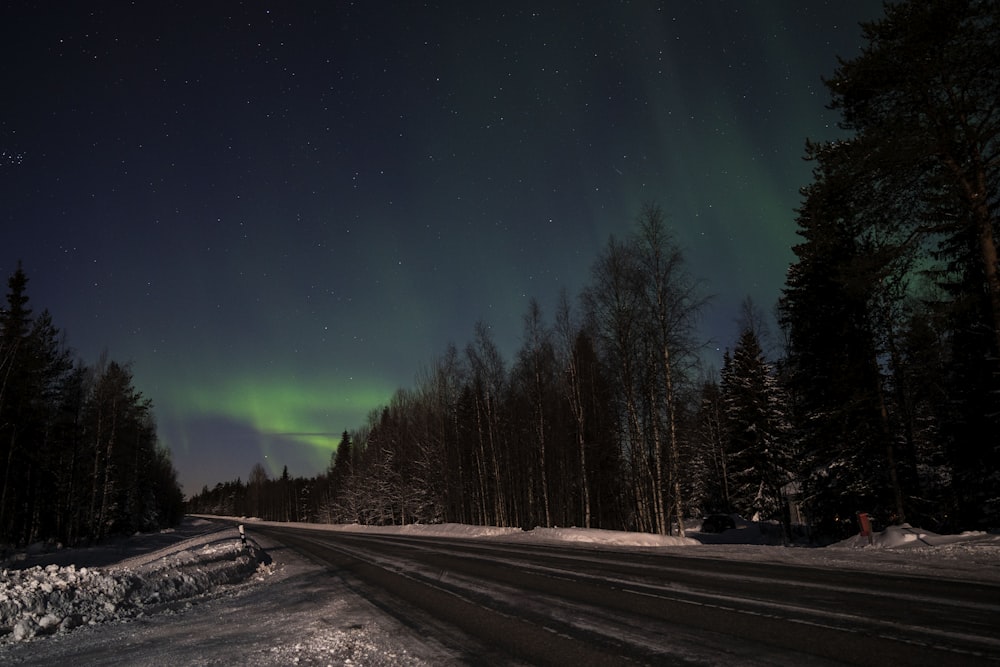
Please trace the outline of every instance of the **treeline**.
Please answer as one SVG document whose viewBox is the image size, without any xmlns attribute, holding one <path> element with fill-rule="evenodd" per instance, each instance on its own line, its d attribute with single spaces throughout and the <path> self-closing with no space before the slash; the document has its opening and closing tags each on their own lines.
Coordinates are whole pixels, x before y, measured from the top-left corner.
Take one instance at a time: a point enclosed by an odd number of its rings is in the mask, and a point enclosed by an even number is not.
<svg viewBox="0 0 1000 667">
<path fill-rule="evenodd" d="M 129 367 L 103 358 L 93 367 L 74 360 L 47 310 L 34 317 L 26 290 L 28 279 L 20 264 L 9 280 L 5 307 L 0 312 L 0 545 L 20 545 L 49 539 L 72 545 L 99 539 L 113 533 L 130 533 L 175 525 L 183 514 L 183 499 L 167 449 L 158 446 L 151 402 L 134 388 Z"/>
<path fill-rule="evenodd" d="M 551 323 L 533 300 L 524 316 L 521 347 L 510 362 L 503 357 L 485 323 L 477 325 L 474 340 L 461 350 L 452 345 L 420 375 L 413 388 L 398 390 L 388 405 L 372 413 L 364 427 L 344 434 L 325 474 L 310 479 L 270 478 L 258 464 L 245 484 L 240 480 L 207 488 L 189 500 L 190 512 L 244 515 L 273 520 L 389 524 L 453 522 L 505 526 L 575 526 L 663 533 L 683 532 L 683 518 L 719 511 L 789 521 L 790 482 L 795 479 L 794 441 L 787 413 L 787 399 L 759 344 L 760 316 L 748 301 L 744 316 L 745 330 L 732 355 L 727 353 L 721 381 L 705 379 L 698 362 L 702 346 L 694 335 L 705 302 L 665 224 L 663 210 L 651 204 L 640 212 L 635 233 L 625 240 L 611 239 L 593 267 L 592 280 L 575 305 L 564 293 Z"/>
<path fill-rule="evenodd" d="M 828 536 L 853 531 L 856 511 L 868 511 L 884 522 L 914 521 L 939 530 L 1000 526 L 1000 274 L 996 244 L 1000 195 L 1000 4 L 985 0 L 887 3 L 884 18 L 863 26 L 868 47 L 826 81 L 849 138 L 806 147 L 816 169 L 796 218 L 801 241 L 777 310 L 783 345 L 777 354 L 764 354 L 762 316 L 747 306 L 740 335 L 716 378 L 696 364 L 702 346 L 692 337 L 703 302 L 656 205 L 643 208 L 634 235 L 610 241 L 595 263 L 589 285 L 574 303 L 566 295 L 549 323 L 534 302 L 525 315 L 522 346 L 513 360 L 504 360 L 484 323 L 464 350 L 449 347 L 409 389 L 402 389 L 362 427 L 345 435 L 325 474 L 308 480 L 271 479 L 259 468 L 254 479 L 206 488 L 189 502 L 193 510 L 279 519 L 376 524 L 449 521 L 510 526 L 583 526 L 658 532 L 684 531 L 680 518 L 712 511 L 734 511 L 755 519 L 806 520 Z"/>
<path fill-rule="evenodd" d="M 248 513 L 267 518 L 296 515 L 304 520 L 382 524 L 447 521 L 508 526 L 571 525 L 667 532 L 672 518 L 684 513 L 690 504 L 681 497 L 682 422 L 690 417 L 683 405 L 699 347 L 692 339 L 700 304 L 694 282 L 685 272 L 681 255 L 666 232 L 662 210 L 651 205 L 643 211 L 640 234 L 624 242 L 612 241 L 594 273 L 600 278 L 586 296 L 587 314 L 576 315 L 565 295 L 554 325 L 547 325 L 535 301 L 524 318 L 524 343 L 512 365 L 504 359 L 485 324 L 477 325 L 475 340 L 462 351 L 452 346 L 426 370 L 414 389 L 399 389 L 388 406 L 373 413 L 365 427 L 344 435 L 326 474 L 308 481 L 262 479 L 258 468 L 247 483 L 220 484 L 189 499 L 189 509 L 199 512 Z"/>
</svg>

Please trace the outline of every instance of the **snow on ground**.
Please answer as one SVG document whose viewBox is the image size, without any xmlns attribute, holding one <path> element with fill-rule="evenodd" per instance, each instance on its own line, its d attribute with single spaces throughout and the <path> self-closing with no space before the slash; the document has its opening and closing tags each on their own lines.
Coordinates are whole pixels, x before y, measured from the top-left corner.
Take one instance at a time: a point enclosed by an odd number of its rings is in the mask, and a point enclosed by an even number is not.
<svg viewBox="0 0 1000 667">
<path fill-rule="evenodd" d="M 0 665 L 50 665 L 63 663 L 115 667 L 122 665 L 330 665 L 415 666 L 456 663 L 434 640 L 418 636 L 353 592 L 343 579 L 262 537 L 249 534 L 245 551 L 234 527 L 188 516 L 176 531 L 136 536 L 120 542 L 87 549 L 66 549 L 47 554 L 21 554 L 0 573 Z M 54 560 L 63 564 L 42 564 Z"/>
<path fill-rule="evenodd" d="M 193 524 L 192 528 L 206 528 L 201 534 L 144 555 L 137 555 L 121 560 L 124 548 L 109 547 L 76 553 L 82 560 L 92 562 L 111 562 L 117 554 L 120 562 L 109 568 L 91 567 L 73 564 L 60 565 L 53 562 L 24 569 L 4 569 L 0 583 L 0 642 L 17 642 L 78 627 L 122 620 L 144 613 L 152 613 L 219 587 L 240 582 L 267 568 L 271 558 L 255 544 L 248 544 L 246 548 L 230 534 L 224 535 L 214 524 L 201 520 Z M 45 554 L 34 554 L 14 561 L 47 561 Z M 77 550 L 57 554 L 65 559 Z"/>
<path fill-rule="evenodd" d="M 700 522 L 693 522 L 687 529 L 688 538 L 596 529 L 566 528 L 536 528 L 527 532 L 517 528 L 482 527 L 458 524 L 385 526 L 294 524 L 298 527 L 326 531 L 343 531 L 511 541 L 570 545 L 578 547 L 667 550 L 684 556 L 772 562 L 831 568 L 957 578 L 1000 582 L 1000 534 L 971 532 L 955 535 L 939 535 L 904 524 L 875 533 L 870 546 L 866 537 L 857 536 L 823 548 L 802 546 L 782 547 L 782 530 L 779 524 L 749 522 L 735 515 L 736 528 L 719 533 L 700 532 Z M 247 519 L 248 531 L 254 523 L 269 524 Z"/>
<path fill-rule="evenodd" d="M 251 665 L 308 664 L 422 665 L 448 663 L 446 649 L 404 627 L 354 594 L 342 580 L 278 545 L 254 536 L 254 520 L 244 519 L 249 540 L 244 547 L 235 528 L 198 517 L 188 517 L 177 530 L 138 536 L 93 548 L 19 554 L 4 564 L 0 580 L 0 663 L 46 664 L 71 656 L 86 664 L 119 664 L 125 654 L 130 664 L 207 664 L 238 662 Z M 737 528 L 716 535 L 690 530 L 687 538 L 576 528 L 539 528 L 529 531 L 453 524 L 393 527 L 294 525 L 312 529 L 559 544 L 582 548 L 663 550 L 688 556 L 781 562 L 816 566 L 1000 582 L 1000 535 L 980 533 L 941 536 L 905 525 L 892 527 L 872 537 L 855 537 L 825 548 L 783 548 L 766 544 L 774 541 L 775 527 L 738 521 Z"/>
</svg>

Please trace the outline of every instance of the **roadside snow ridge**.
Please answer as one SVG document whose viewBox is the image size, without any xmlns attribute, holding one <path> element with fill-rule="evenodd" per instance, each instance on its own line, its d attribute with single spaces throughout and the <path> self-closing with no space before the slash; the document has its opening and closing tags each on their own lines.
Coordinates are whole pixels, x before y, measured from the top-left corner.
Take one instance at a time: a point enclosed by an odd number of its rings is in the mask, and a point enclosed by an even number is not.
<svg viewBox="0 0 1000 667">
<path fill-rule="evenodd" d="M 3 570 L 0 579 L 0 644 L 25 641 L 37 636 L 65 632 L 82 625 L 119 621 L 164 610 L 212 591 L 218 587 L 243 581 L 269 566 L 270 559 L 255 545 L 249 543 L 245 549 L 239 541 L 229 538 L 199 544 L 200 548 L 175 550 L 154 560 L 135 559 L 110 568 L 93 568 L 51 565 L 34 567 L 24 570 Z"/>
</svg>

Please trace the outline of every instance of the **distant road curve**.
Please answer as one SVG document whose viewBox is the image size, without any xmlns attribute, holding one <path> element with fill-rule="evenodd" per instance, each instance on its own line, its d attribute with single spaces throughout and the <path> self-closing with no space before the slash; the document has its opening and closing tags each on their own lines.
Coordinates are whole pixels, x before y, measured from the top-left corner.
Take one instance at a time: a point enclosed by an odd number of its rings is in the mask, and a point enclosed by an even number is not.
<svg viewBox="0 0 1000 667">
<path fill-rule="evenodd" d="M 269 537 L 321 564 L 386 612 L 446 647 L 458 661 L 480 664 L 591 665 L 651 664 L 801 664 L 817 667 L 824 665 L 1000 665 L 1000 585 L 926 577 L 848 572 L 779 564 L 688 557 L 649 550 L 618 551 L 606 548 L 526 545 L 500 542 L 332 532 L 250 524 L 247 529 Z"/>
</svg>

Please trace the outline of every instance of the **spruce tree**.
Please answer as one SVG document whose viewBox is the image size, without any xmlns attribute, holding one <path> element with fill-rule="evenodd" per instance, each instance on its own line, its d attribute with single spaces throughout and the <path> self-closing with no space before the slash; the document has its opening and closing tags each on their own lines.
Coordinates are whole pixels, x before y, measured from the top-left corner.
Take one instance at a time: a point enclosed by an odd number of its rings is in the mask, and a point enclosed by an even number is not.
<svg viewBox="0 0 1000 667">
<path fill-rule="evenodd" d="M 851 179 L 845 177 L 845 145 L 810 146 L 810 156 L 816 163 L 813 184 L 803 190 L 804 200 L 797 221 L 803 242 L 792 248 L 798 260 L 790 267 L 780 306 L 780 318 L 788 339 L 787 388 L 793 400 L 793 419 L 797 448 L 801 451 L 800 470 L 804 508 L 812 521 L 830 533 L 853 529 L 853 515 L 858 511 L 890 513 L 892 504 L 886 468 L 887 435 L 882 415 L 881 378 L 873 329 L 871 292 L 877 284 L 858 268 L 869 264 L 868 246 L 858 241 L 865 224 L 851 204 Z"/>
<path fill-rule="evenodd" d="M 766 361 L 756 333 L 748 327 L 743 332 L 723 373 L 722 398 L 725 414 L 726 436 L 731 474 L 731 499 L 737 510 L 754 521 L 776 517 L 785 518 L 785 487 L 792 478 L 793 458 L 790 447 L 789 423 L 785 413 L 786 401 L 770 366 Z"/>
</svg>

